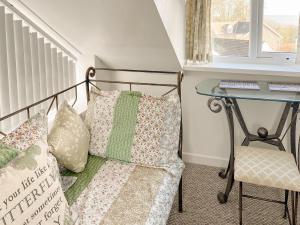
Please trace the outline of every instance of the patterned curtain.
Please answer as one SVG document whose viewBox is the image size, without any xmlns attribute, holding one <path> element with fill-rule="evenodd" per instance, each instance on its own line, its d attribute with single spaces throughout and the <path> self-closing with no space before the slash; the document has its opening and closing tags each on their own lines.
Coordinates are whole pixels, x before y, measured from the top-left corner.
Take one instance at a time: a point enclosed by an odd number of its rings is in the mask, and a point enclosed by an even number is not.
<svg viewBox="0 0 300 225">
<path fill-rule="evenodd" d="M 296 64 L 300 64 L 300 14 L 299 16 L 299 22 L 298 31 L 299 29 L 298 34 L 298 38 L 297 53 Z"/>
<path fill-rule="evenodd" d="M 212 62 L 211 33 L 211 0 L 187 0 L 186 5 L 186 47 L 187 61 L 192 60 L 194 63 L 199 62 Z"/>
</svg>

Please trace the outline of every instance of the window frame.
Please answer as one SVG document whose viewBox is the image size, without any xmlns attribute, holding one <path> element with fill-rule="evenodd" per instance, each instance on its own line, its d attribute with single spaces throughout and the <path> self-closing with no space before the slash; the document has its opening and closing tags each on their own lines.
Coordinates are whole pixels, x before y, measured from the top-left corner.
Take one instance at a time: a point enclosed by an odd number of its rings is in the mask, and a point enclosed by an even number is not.
<svg viewBox="0 0 300 225">
<path fill-rule="evenodd" d="M 226 62 L 230 63 L 234 62 L 260 64 L 273 64 L 288 65 L 295 64 L 296 57 L 296 53 L 284 52 L 266 52 L 262 51 L 263 28 L 264 12 L 264 0 L 250 0 L 250 30 L 249 51 L 248 56 L 243 57 L 239 56 L 213 56 L 214 62 L 221 63 L 226 63 Z"/>
</svg>

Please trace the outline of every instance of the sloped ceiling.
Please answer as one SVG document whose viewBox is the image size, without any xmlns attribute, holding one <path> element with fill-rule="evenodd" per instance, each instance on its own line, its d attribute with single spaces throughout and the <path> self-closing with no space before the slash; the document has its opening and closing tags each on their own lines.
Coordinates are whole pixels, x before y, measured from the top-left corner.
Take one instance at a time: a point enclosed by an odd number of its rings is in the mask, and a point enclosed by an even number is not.
<svg viewBox="0 0 300 225">
<path fill-rule="evenodd" d="M 177 57 L 181 63 L 183 65 L 185 61 L 185 0 L 154 0 L 165 28 L 168 34 L 170 40 L 177 56 Z"/>
<path fill-rule="evenodd" d="M 104 66 L 141 69 L 149 69 L 180 70 L 181 66 L 158 11 L 153 0 L 54 0 L 21 0 L 26 5 L 69 41 L 73 43 L 85 55 L 95 55 L 100 58 Z"/>
</svg>

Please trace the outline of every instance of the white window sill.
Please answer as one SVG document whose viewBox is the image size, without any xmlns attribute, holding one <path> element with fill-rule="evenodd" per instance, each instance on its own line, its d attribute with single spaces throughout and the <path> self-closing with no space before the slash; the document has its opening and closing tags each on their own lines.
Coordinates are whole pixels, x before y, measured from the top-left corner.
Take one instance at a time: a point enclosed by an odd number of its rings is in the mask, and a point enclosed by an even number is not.
<svg viewBox="0 0 300 225">
<path fill-rule="evenodd" d="M 184 68 L 185 71 L 194 71 L 207 72 L 228 73 L 241 74 L 260 75 L 281 76 L 296 77 L 300 77 L 300 65 L 279 65 L 257 64 L 241 64 L 235 63 L 237 64 L 231 63 L 209 63 L 211 64 L 194 65 L 196 64 L 185 65 Z"/>
</svg>

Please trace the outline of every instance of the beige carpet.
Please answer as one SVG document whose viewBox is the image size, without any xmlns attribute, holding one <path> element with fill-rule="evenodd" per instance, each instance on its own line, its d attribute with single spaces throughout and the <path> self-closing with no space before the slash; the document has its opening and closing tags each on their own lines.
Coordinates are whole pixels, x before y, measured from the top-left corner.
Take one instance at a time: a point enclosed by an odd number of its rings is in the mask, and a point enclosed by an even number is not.
<svg viewBox="0 0 300 225">
<path fill-rule="evenodd" d="M 211 167 L 191 164 L 187 164 L 183 178 L 184 212 L 181 214 L 177 212 L 178 204 L 177 197 L 174 203 L 168 223 L 168 225 L 238 225 L 238 192 L 237 185 L 235 185 L 227 204 L 220 205 L 216 196 L 218 192 L 223 190 L 227 181 L 218 177 L 218 173 L 219 169 Z M 244 208 L 244 225 L 288 225 L 288 221 L 282 218 L 283 212 L 283 205 L 243 198 Z M 244 189 L 245 193 L 262 197 L 273 198 L 279 200 L 283 200 L 283 192 L 275 189 L 266 188 L 250 185 L 244 185 Z"/>
</svg>

